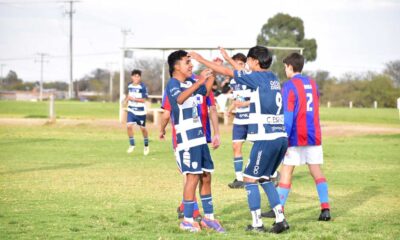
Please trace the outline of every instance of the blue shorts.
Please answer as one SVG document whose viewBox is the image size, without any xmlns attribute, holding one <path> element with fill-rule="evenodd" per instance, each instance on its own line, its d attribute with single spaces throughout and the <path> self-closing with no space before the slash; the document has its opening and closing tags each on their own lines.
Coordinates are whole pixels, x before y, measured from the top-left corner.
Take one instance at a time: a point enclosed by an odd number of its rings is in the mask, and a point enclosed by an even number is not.
<svg viewBox="0 0 400 240">
<path fill-rule="evenodd" d="M 136 124 L 142 127 L 145 127 L 146 123 L 146 115 L 136 115 L 131 112 L 128 111 L 127 116 L 127 125 Z"/>
<path fill-rule="evenodd" d="M 259 179 L 261 178 L 269 180 L 271 175 L 273 175 L 282 161 L 285 155 L 288 145 L 288 139 L 283 137 L 273 140 L 259 141 L 255 141 L 252 147 L 250 155 L 249 161 L 244 171 L 244 176 L 250 178 L 255 179 Z"/>
<path fill-rule="evenodd" d="M 247 136 L 248 125 L 241 125 L 235 124 L 233 125 L 232 136 L 232 142 L 242 142 L 246 140 Z"/>
<path fill-rule="evenodd" d="M 191 147 L 188 152 L 183 151 L 175 152 L 177 164 L 179 169 L 182 174 L 201 174 L 204 172 L 213 172 L 214 166 L 210 153 L 207 143 L 199 146 Z"/>
</svg>

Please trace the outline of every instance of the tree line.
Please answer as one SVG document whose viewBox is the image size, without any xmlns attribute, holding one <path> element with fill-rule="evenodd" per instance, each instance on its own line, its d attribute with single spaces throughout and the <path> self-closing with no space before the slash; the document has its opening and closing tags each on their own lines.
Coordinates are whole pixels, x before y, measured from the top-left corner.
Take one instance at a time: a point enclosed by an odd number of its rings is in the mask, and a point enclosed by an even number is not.
<svg viewBox="0 0 400 240">
<path fill-rule="evenodd" d="M 400 97 L 400 60 L 395 60 L 385 64 L 384 72 L 348 73 L 339 78 L 330 76 L 329 71 L 323 70 L 305 72 L 316 80 L 319 87 L 321 105 L 330 102 L 332 106 L 347 106 L 351 100 L 354 107 L 372 107 L 374 102 L 377 101 L 380 107 L 396 107 L 396 98 Z M 305 38 L 305 30 L 303 22 L 301 18 L 282 13 L 279 13 L 269 19 L 262 27 L 260 32 L 256 38 L 256 44 L 261 45 L 288 47 L 300 47 L 304 49 L 303 52 L 306 62 L 313 62 L 317 57 L 317 43 L 316 39 L 309 39 Z M 98 96 L 94 96 L 91 100 L 108 100 L 117 101 L 119 98 L 119 72 L 110 72 L 109 70 L 97 68 L 85 76 L 75 81 L 73 87 L 76 97 L 78 92 L 89 91 L 100 93 Z M 138 69 L 142 70 L 142 80 L 148 88 L 149 94 L 158 95 L 162 94 L 162 68 L 165 63 L 162 59 L 152 58 L 137 59 L 126 65 L 125 78 L 125 90 L 130 82 L 130 71 L 134 69 Z M 26 82 L 19 78 L 15 71 L 10 71 L 5 78 L 1 79 L 1 83 L 0 90 L 31 90 L 36 87 L 38 87 L 38 83 Z M 284 51 L 274 50 L 274 60 L 270 70 L 276 73 L 282 82 L 286 79 L 282 59 L 290 53 L 290 51 Z M 44 89 L 52 88 L 61 91 L 68 91 L 68 84 L 64 82 L 45 82 Z M 112 98 L 109 95 L 110 84 L 109 83 L 111 73 L 113 87 Z M 168 66 L 166 66 L 165 79 L 169 79 L 168 70 Z"/>
</svg>

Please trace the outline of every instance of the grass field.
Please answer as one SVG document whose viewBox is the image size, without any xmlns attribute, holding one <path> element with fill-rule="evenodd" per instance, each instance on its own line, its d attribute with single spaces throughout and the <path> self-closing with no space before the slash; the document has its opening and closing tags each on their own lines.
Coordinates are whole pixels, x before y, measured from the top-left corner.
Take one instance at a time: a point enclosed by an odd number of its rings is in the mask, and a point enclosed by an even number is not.
<svg viewBox="0 0 400 240">
<path fill-rule="evenodd" d="M 223 145 L 217 150 L 212 152 L 216 169 L 213 178 L 213 191 L 215 211 L 228 233 L 224 235 L 211 232 L 194 234 L 179 231 L 175 210 L 181 198 L 182 186 L 170 145 L 170 141 L 158 142 L 155 129 L 151 131 L 151 154 L 145 158 L 142 154 L 143 145 L 141 136 L 136 137 L 137 147 L 132 155 L 125 154 L 128 142 L 123 127 L 82 124 L 71 125 L 51 124 L 33 126 L 8 123 L 0 126 L 0 239 L 190 239 L 295 239 L 400 239 L 400 210 L 397 205 L 400 198 L 400 174 L 400 134 L 336 137 L 324 137 L 325 174 L 328 180 L 333 218 L 332 222 L 318 222 L 319 204 L 314 184 L 305 167 L 296 169 L 292 191 L 286 206 L 286 213 L 291 229 L 288 233 L 280 235 L 246 233 L 244 229 L 251 219 L 244 190 L 230 190 L 226 184 L 234 179 L 229 129 L 223 129 Z M 82 110 L 78 103 L 75 110 L 80 113 L 68 117 L 97 118 L 91 109 Z M 24 117 L 22 113 L 5 112 L 4 102 L 0 102 L 0 117 Z M 325 115 L 335 121 L 342 116 L 332 117 L 339 109 L 323 109 Z M 263 196 L 262 205 L 264 210 L 268 210 L 267 201 Z M 248 156 L 250 144 L 245 144 L 244 156 Z M 373 113 L 369 120 L 384 124 L 382 118 L 374 121 Z M 101 102 L 96 104 L 96 109 L 102 108 Z M 268 219 L 263 222 L 267 225 L 273 223 Z M 387 116 L 391 116 L 393 112 L 388 110 Z M 350 118 L 348 122 L 359 121 Z"/>
<path fill-rule="evenodd" d="M 379 108 L 381 109 L 359 108 L 355 108 L 351 109 L 347 108 L 328 108 L 322 107 L 320 113 L 322 121 L 329 121 L 357 123 L 366 123 L 400 125 L 399 114 L 397 109 Z M 55 108 L 56 110 L 57 118 L 64 118 L 85 119 L 89 118 L 94 119 L 118 119 L 118 103 L 100 102 L 87 102 L 65 101 L 56 101 Z M 6 101 L 0 101 L 0 117 L 15 118 L 44 118 L 48 117 L 49 102 L 28 102 Z M 152 104 L 152 107 L 157 108 L 161 107 L 157 104 Z"/>
</svg>

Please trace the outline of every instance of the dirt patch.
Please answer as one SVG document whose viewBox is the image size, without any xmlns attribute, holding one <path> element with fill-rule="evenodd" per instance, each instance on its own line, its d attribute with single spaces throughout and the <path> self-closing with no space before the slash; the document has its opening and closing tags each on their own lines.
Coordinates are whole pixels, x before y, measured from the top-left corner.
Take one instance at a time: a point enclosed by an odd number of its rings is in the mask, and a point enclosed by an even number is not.
<svg viewBox="0 0 400 240">
<path fill-rule="evenodd" d="M 326 136 L 358 136 L 362 135 L 383 134 L 400 134 L 400 127 L 390 126 L 385 126 L 361 124 L 353 124 L 333 122 L 326 122 L 321 125 L 323 137 Z"/>
<path fill-rule="evenodd" d="M 400 134 L 400 126 L 388 126 L 365 124 L 358 124 L 335 122 L 322 122 L 322 131 L 323 137 L 336 136 L 355 136 L 377 134 Z M 47 119 L 21 118 L 0 118 L 0 125 L 14 125 L 37 126 L 52 124 L 59 126 L 75 126 L 88 125 L 102 127 L 121 128 L 125 128 L 125 124 L 113 119 L 57 119 L 55 123 L 50 123 Z M 227 126 L 220 124 L 220 131 L 224 133 L 231 131 L 232 127 L 231 124 Z M 149 131 L 157 131 L 160 129 L 151 123 L 147 124 Z"/>
</svg>

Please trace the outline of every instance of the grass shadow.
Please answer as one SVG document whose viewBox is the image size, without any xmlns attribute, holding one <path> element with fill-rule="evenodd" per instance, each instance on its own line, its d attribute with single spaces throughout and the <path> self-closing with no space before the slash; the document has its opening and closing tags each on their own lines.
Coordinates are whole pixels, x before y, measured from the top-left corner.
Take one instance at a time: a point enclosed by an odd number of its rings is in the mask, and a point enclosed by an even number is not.
<svg viewBox="0 0 400 240">
<path fill-rule="evenodd" d="M 370 199 L 377 196 L 382 192 L 379 187 L 369 186 L 364 188 L 360 191 L 354 192 L 350 194 L 343 196 L 337 197 L 330 195 L 331 211 L 333 222 L 336 217 L 345 216 L 348 212 L 361 206 Z M 301 209 L 293 210 L 289 210 L 288 216 L 296 222 L 305 222 L 310 221 L 315 222 L 319 215 L 319 208 L 316 208 L 314 204 L 313 206 L 307 207 L 302 207 Z M 310 197 L 305 199 L 307 202 L 316 200 Z M 316 211 L 317 215 L 313 216 Z M 296 197 L 295 195 L 291 197 Z"/>
<path fill-rule="evenodd" d="M 3 172 L 0 172 L 0 175 L 4 175 L 11 174 L 28 172 L 35 171 L 57 170 L 60 169 L 72 169 L 85 167 L 90 166 L 95 164 L 93 163 L 80 163 L 76 164 L 70 163 L 65 163 L 67 164 L 62 164 L 50 166 L 40 167 L 34 168 L 20 169 Z"/>
</svg>

